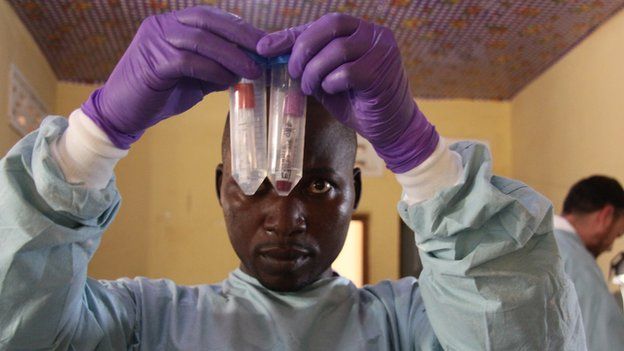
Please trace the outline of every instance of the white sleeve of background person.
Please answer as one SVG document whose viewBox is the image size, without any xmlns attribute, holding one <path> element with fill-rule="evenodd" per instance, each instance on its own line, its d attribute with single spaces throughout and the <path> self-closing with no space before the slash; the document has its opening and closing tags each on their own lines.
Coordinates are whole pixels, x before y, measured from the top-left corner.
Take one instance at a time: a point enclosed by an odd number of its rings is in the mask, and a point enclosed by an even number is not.
<svg viewBox="0 0 624 351">
<path fill-rule="evenodd" d="M 119 149 L 112 143 L 108 137 L 81 109 L 77 109 L 69 116 L 69 125 L 61 138 L 51 145 L 51 153 L 61 169 L 66 181 L 73 184 L 82 184 L 88 188 L 101 189 L 105 187 L 113 176 L 113 170 L 117 162 L 127 154 L 128 150 Z"/>
<path fill-rule="evenodd" d="M 415 204 L 431 198 L 439 191 L 445 188 L 458 184 L 463 173 L 463 168 L 460 155 L 455 152 L 450 150 L 445 140 L 441 138 L 435 150 L 430 157 L 418 166 L 407 172 L 395 175 L 403 190 L 403 200 L 409 205 Z"/>
</svg>

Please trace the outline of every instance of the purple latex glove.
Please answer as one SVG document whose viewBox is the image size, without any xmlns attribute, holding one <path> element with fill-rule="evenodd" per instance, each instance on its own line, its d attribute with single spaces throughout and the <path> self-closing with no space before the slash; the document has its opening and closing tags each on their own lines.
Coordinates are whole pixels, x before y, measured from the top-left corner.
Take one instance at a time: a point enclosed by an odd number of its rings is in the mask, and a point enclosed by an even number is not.
<svg viewBox="0 0 624 351">
<path fill-rule="evenodd" d="M 417 166 L 432 154 L 439 140 L 438 134 L 418 108 L 413 99 L 401 60 L 399 49 L 391 31 L 387 28 L 343 14 L 328 14 L 309 24 L 269 34 L 257 43 L 258 54 L 270 57 L 291 52 L 288 68 L 291 76 L 296 79 L 300 77 L 303 93 L 315 96 L 335 118 L 350 127 L 371 142 L 379 156 L 383 158 L 388 168 L 395 173 L 403 173 Z"/>
<path fill-rule="evenodd" d="M 93 93 L 82 106 L 82 110 L 105 132 L 117 147 L 127 149 L 149 128 L 162 120 L 190 109 L 208 93 L 226 89 L 241 77 L 254 79 L 260 76 L 262 70 L 243 50 L 255 51 L 256 43 L 265 33 L 253 27 L 235 15 L 208 6 L 201 6 L 149 17 L 142 23 L 130 45 L 104 85 Z"/>
</svg>

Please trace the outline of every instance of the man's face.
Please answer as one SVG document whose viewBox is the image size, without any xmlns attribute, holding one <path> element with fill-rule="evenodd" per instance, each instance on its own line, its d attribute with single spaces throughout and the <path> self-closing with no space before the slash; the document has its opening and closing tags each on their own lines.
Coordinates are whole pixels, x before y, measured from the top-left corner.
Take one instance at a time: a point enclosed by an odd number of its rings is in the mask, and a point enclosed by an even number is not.
<svg viewBox="0 0 624 351">
<path fill-rule="evenodd" d="M 241 269 L 257 279 L 266 287 L 279 291 L 293 291 L 301 289 L 320 278 L 331 275 L 331 265 L 342 248 L 351 218 L 359 198 L 360 180 L 359 171 L 353 168 L 353 147 L 346 142 L 337 128 L 344 128 L 321 110 L 308 107 L 303 173 L 303 177 L 288 196 L 279 196 L 267 178 L 254 195 L 246 197 L 232 177 L 229 151 L 224 158 L 224 165 L 217 168 L 217 185 L 220 202 L 223 210 L 229 237 L 235 251 L 241 261 Z"/>
<path fill-rule="evenodd" d="M 624 214 L 620 213 L 619 215 L 615 215 L 613 220 L 604 233 L 603 238 L 601 242 L 601 252 L 603 252 L 611 249 L 615 240 L 624 234 Z"/>
</svg>

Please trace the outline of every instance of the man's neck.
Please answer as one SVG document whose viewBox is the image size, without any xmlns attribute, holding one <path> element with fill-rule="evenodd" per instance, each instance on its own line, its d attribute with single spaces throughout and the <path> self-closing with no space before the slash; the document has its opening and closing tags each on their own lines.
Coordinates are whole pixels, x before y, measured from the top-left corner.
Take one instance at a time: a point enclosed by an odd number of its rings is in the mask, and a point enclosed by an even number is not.
<svg viewBox="0 0 624 351">
<path fill-rule="evenodd" d="M 574 231 L 579 237 L 583 243 L 586 249 L 591 253 L 596 259 L 600 253 L 600 252 L 592 248 L 596 245 L 592 245 L 591 228 L 592 224 L 588 216 L 579 216 L 572 214 L 562 214 L 561 216 L 570 224 Z"/>
<path fill-rule="evenodd" d="M 555 215 L 554 218 L 554 229 L 573 233 L 577 234 L 576 230 L 564 216 L 565 215 Z"/>
</svg>

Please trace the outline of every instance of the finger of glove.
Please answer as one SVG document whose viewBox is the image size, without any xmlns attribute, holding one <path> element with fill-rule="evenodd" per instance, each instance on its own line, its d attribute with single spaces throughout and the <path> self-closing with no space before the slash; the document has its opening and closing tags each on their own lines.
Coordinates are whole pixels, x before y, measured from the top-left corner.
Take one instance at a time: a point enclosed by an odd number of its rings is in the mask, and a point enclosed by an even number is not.
<svg viewBox="0 0 624 351">
<path fill-rule="evenodd" d="M 321 88 L 321 83 L 325 77 L 327 75 L 343 64 L 357 59 L 363 55 L 368 51 L 372 41 L 373 31 L 372 24 L 361 21 L 359 27 L 351 36 L 335 38 L 307 63 L 303 71 L 301 82 L 302 91 L 308 95 Z"/>
<path fill-rule="evenodd" d="M 293 46 L 288 66 L 290 75 L 296 79 L 301 76 L 305 67 L 310 60 L 334 39 L 340 37 L 349 36 L 355 32 L 358 27 L 361 20 L 344 14 L 328 14 L 314 22 L 298 36 Z"/>
<path fill-rule="evenodd" d="M 257 43 L 266 33 L 248 23 L 238 16 L 210 6 L 197 6 L 178 11 L 173 12 L 173 16 L 182 24 L 207 30 L 240 46 L 248 50 L 255 52 Z"/>
<path fill-rule="evenodd" d="M 396 59 L 387 59 L 387 64 L 374 67 L 370 67 L 365 60 L 358 61 L 343 65 L 329 75 L 322 85 L 328 95 L 349 93 L 358 97 L 358 109 L 369 112 L 364 115 L 358 114 L 360 120 L 349 123 L 354 126 L 359 125 L 359 132 L 375 145 L 380 146 L 388 140 L 395 140 L 397 135 L 406 128 L 415 106 L 400 60 Z M 384 128 L 378 128 L 374 125 L 383 122 Z"/>
<path fill-rule="evenodd" d="M 165 33 L 167 42 L 176 48 L 197 53 L 207 58 L 212 59 L 236 74 L 243 77 L 253 79 L 257 78 L 262 72 L 259 66 L 242 50 L 233 43 L 226 40 L 208 31 L 201 29 L 187 26 L 177 23 Z"/>
<path fill-rule="evenodd" d="M 395 79 L 399 79 L 400 70 L 389 68 L 395 68 L 398 64 L 400 67 L 400 59 L 397 58 L 398 54 L 389 51 L 384 48 L 377 47 L 371 49 L 356 61 L 345 63 L 327 75 L 321 83 L 323 90 L 330 94 L 334 94 L 340 92 L 351 89 L 362 90 L 366 90 L 371 88 L 375 82 L 388 81 Z M 389 77 L 384 72 L 389 73 Z"/>
<path fill-rule="evenodd" d="M 352 128 L 354 128 L 350 120 L 349 122 L 349 114 L 348 112 L 350 108 L 349 104 L 345 103 L 348 99 L 347 93 L 342 93 L 331 95 L 325 93 L 321 91 L 319 91 L 314 94 L 314 98 L 322 104 L 330 114 L 332 116 L 342 123 Z"/>
<path fill-rule="evenodd" d="M 192 78 L 222 86 L 225 85 L 229 86 L 235 83 L 238 79 L 237 75 L 215 61 L 193 52 L 184 50 L 178 50 L 175 55 L 171 56 L 162 66 L 159 70 L 165 78 L 175 78 L 179 79 L 185 77 Z"/>
<path fill-rule="evenodd" d="M 369 81 L 370 71 L 367 71 L 365 66 L 358 62 L 348 62 L 335 69 L 324 78 L 321 84 L 322 89 L 329 94 L 335 94 L 353 89 L 356 86 L 365 86 Z"/>
<path fill-rule="evenodd" d="M 273 57 L 285 54 L 290 53 L 297 38 L 305 29 L 309 27 L 310 23 L 287 29 L 268 34 L 259 40 L 256 47 L 258 54 L 267 57 Z"/>
<path fill-rule="evenodd" d="M 400 54 L 392 33 L 390 30 L 384 27 L 374 26 L 374 31 L 372 44 L 367 52 L 355 61 L 343 65 L 326 76 L 322 83 L 323 89 L 330 94 L 350 89 L 356 89 L 362 91 L 370 90 L 372 86 L 383 86 L 382 82 L 394 81 L 402 79 L 403 71 Z"/>
</svg>

